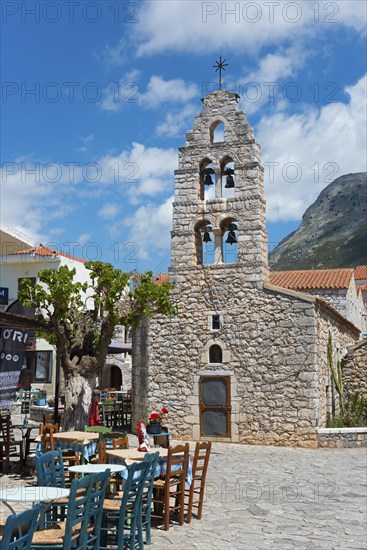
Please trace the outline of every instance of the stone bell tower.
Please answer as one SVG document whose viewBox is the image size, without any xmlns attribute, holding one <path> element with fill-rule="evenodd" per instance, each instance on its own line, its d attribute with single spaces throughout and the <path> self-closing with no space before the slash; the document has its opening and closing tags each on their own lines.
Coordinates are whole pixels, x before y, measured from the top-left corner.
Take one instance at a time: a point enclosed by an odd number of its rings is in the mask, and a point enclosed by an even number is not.
<svg viewBox="0 0 367 550">
<path fill-rule="evenodd" d="M 259 287 L 269 279 L 267 252 L 267 236 L 265 224 L 265 206 L 263 169 L 260 163 L 260 146 L 255 142 L 253 130 L 248 123 L 246 115 L 238 106 L 238 95 L 230 91 L 218 90 L 204 97 L 202 113 L 196 117 L 193 130 L 187 132 L 185 146 L 179 149 L 179 168 L 175 173 L 175 197 L 173 207 L 172 251 L 170 272 L 173 277 L 187 271 L 202 269 L 203 265 L 211 265 L 210 273 L 214 275 L 214 269 L 230 268 L 231 277 L 239 276 L 244 284 L 255 284 Z M 222 133 L 216 136 L 218 127 L 223 127 Z"/>
<path fill-rule="evenodd" d="M 179 167 L 175 174 L 175 195 L 173 207 L 172 252 L 169 278 L 174 285 L 171 298 L 179 310 L 176 317 L 157 316 L 143 321 L 133 340 L 132 358 L 133 422 L 146 421 L 151 411 L 164 406 L 169 410 L 165 423 L 169 433 L 181 439 L 196 440 L 235 441 L 252 444 L 316 446 L 317 442 L 316 428 L 327 406 L 325 388 L 329 387 L 329 371 L 327 355 L 328 334 L 340 332 L 340 320 L 313 297 L 269 284 L 263 170 L 260 161 L 260 150 L 245 114 L 238 106 L 238 95 L 229 91 L 218 90 L 203 98 L 203 110 L 195 119 L 193 129 L 187 132 L 185 146 L 179 149 Z M 347 328 L 341 336 L 347 338 Z"/>
<path fill-rule="evenodd" d="M 238 106 L 238 94 L 219 89 L 204 98 L 202 112 L 196 116 L 193 129 L 187 132 L 185 146 L 179 149 L 179 167 L 175 174 L 175 195 L 173 207 L 173 219 L 170 278 L 174 286 L 172 297 L 178 308 L 177 318 L 155 317 L 144 324 L 135 339 L 133 381 L 136 403 L 134 418 L 143 418 L 160 403 L 170 410 L 168 421 L 170 432 L 189 439 L 210 437 L 239 442 L 243 411 L 240 387 L 248 373 L 251 358 L 247 361 L 248 334 L 247 321 L 258 332 L 255 315 L 261 307 L 257 300 L 269 277 L 265 220 L 263 169 L 260 163 L 260 150 L 245 114 Z"/>
</svg>

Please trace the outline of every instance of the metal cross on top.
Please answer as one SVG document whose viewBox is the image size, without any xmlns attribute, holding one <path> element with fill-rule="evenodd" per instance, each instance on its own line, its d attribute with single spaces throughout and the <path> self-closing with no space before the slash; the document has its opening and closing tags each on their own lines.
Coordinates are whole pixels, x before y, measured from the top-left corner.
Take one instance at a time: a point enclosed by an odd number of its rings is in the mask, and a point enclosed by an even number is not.
<svg viewBox="0 0 367 550">
<path fill-rule="evenodd" d="M 223 82 L 222 77 L 222 73 L 228 65 L 229 64 L 225 63 L 225 59 L 222 60 L 221 56 L 220 55 L 220 60 L 215 62 L 215 65 L 212 67 L 216 69 L 216 73 L 219 69 L 219 89 L 221 89 Z"/>
</svg>

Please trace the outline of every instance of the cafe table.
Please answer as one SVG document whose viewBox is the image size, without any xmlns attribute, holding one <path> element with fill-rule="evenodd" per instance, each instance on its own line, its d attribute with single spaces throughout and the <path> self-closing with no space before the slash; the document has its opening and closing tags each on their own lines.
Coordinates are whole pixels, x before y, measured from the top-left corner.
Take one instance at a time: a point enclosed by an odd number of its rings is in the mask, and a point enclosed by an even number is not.
<svg viewBox="0 0 367 550">
<path fill-rule="evenodd" d="M 57 487 L 35 486 L 20 486 L 10 485 L 0 490 L 0 501 L 13 513 L 15 513 L 13 508 L 10 503 L 21 503 L 33 506 L 37 503 L 50 503 L 58 500 L 67 498 L 69 495 L 70 489 Z"/>
<path fill-rule="evenodd" d="M 146 453 L 132 449 L 119 449 L 113 450 L 106 451 L 106 458 L 111 462 L 115 464 L 126 464 L 127 467 L 133 462 L 143 460 Z M 155 448 L 148 452 L 154 453 L 159 451 L 159 455 L 155 477 L 161 475 L 165 475 L 167 467 L 167 462 L 168 448 Z M 186 484 L 188 488 L 191 484 L 192 480 L 192 468 L 190 456 L 189 458 L 186 479 Z M 124 473 L 121 473 L 122 477 L 126 477 Z"/>
<path fill-rule="evenodd" d="M 91 463 L 85 464 L 75 465 L 68 467 L 68 471 L 75 473 L 83 474 L 98 473 L 106 471 L 108 469 L 110 469 L 111 473 L 117 472 L 121 472 L 126 470 L 126 466 L 122 464 L 107 464 Z"/>
<path fill-rule="evenodd" d="M 66 432 L 53 433 L 55 447 L 59 447 L 63 449 L 71 450 L 75 452 L 81 453 L 82 457 L 88 462 L 91 456 L 97 454 L 97 446 L 99 438 L 99 433 L 78 431 L 66 431 Z"/>
</svg>

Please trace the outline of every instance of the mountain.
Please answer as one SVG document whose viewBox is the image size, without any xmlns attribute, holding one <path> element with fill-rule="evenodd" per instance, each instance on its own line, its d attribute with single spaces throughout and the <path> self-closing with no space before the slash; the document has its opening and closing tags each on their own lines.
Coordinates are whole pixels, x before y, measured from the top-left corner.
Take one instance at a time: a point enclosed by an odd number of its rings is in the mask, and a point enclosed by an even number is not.
<svg viewBox="0 0 367 550">
<path fill-rule="evenodd" d="M 367 264 L 367 173 L 348 174 L 337 178 L 322 191 L 316 200 L 306 211 L 303 216 L 299 228 L 287 236 L 269 255 L 270 270 L 285 270 L 348 267 Z"/>
</svg>

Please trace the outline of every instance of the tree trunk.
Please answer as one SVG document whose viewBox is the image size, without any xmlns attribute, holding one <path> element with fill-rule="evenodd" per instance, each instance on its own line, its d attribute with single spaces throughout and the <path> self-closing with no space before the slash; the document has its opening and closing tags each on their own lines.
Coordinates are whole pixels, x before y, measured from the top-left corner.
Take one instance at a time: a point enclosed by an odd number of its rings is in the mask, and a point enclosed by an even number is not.
<svg viewBox="0 0 367 550">
<path fill-rule="evenodd" d="M 79 372 L 72 371 L 65 374 L 65 404 L 64 415 L 62 425 L 64 431 L 69 430 L 73 430 L 84 431 L 84 427 L 89 424 L 89 416 L 93 390 L 96 385 L 96 375 L 82 376 L 84 375 Z"/>
</svg>

